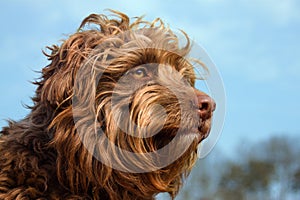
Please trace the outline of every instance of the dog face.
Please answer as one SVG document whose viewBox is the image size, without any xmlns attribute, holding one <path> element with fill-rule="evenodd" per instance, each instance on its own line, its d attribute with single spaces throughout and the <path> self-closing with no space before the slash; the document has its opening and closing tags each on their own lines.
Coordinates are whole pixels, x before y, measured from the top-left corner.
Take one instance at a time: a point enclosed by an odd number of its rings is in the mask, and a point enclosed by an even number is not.
<svg viewBox="0 0 300 200">
<path fill-rule="evenodd" d="M 128 191 L 128 199 L 132 199 L 132 194 L 141 197 L 152 196 L 159 192 L 169 192 L 173 198 L 181 185 L 182 175 L 187 174 L 195 163 L 197 145 L 209 134 L 212 114 L 215 108 L 215 103 L 209 96 L 194 87 L 196 78 L 193 66 L 187 57 L 191 46 L 186 35 L 186 46 L 180 47 L 178 37 L 169 29 L 160 24 L 144 22 L 140 19 L 131 24 L 127 16 L 121 13 L 117 13 L 121 20 L 109 20 L 105 16 L 91 15 L 83 21 L 81 28 L 92 23 L 100 26 L 100 29 L 82 30 L 71 36 L 59 47 L 55 46 L 51 47 L 52 53 L 49 57 L 51 64 L 43 69 L 43 78 L 40 82 L 35 100 L 38 104 L 42 103 L 53 110 L 53 117 L 50 122 L 49 133 L 53 138 L 50 145 L 58 151 L 57 172 L 59 181 L 69 187 L 71 191 L 90 190 L 90 185 L 93 185 L 93 193 L 96 197 L 98 193 L 105 191 L 111 199 L 118 199 L 116 192 L 120 186 Z M 110 186 L 113 182 L 117 186 Z"/>
</svg>

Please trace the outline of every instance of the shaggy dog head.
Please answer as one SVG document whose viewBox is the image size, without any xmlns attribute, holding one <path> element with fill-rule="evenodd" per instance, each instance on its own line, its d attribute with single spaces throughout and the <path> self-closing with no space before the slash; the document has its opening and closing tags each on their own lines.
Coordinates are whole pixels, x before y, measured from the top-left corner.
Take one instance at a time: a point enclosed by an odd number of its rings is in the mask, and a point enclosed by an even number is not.
<svg viewBox="0 0 300 200">
<path fill-rule="evenodd" d="M 38 128 L 44 127 L 50 139 L 46 147 L 55 151 L 56 160 L 55 169 L 59 185 L 74 194 L 83 194 L 94 199 L 152 199 L 157 193 L 167 192 L 174 198 L 182 183 L 182 179 L 189 173 L 195 162 L 197 155 L 197 145 L 209 134 L 212 113 L 215 108 L 214 101 L 205 94 L 194 88 L 196 77 L 192 61 L 202 65 L 200 61 L 191 60 L 187 59 L 191 46 L 190 42 L 186 34 L 186 43 L 182 48 L 177 36 L 158 19 L 153 22 L 144 21 L 139 17 L 131 24 L 127 15 L 114 11 L 115 18 L 111 19 L 103 15 L 91 15 L 83 21 L 78 31 L 63 42 L 61 46 L 50 46 L 51 53 L 47 55 L 51 63 L 42 70 L 42 79 L 36 82 L 38 86 L 30 119 L 31 126 Z"/>
</svg>

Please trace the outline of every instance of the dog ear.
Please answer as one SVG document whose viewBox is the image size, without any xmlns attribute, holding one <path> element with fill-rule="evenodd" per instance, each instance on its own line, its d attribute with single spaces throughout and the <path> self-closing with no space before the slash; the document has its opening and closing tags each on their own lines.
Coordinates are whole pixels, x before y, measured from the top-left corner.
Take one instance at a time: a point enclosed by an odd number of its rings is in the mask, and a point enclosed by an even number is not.
<svg viewBox="0 0 300 200">
<path fill-rule="evenodd" d="M 90 32 L 78 32 L 68 38 L 60 47 L 55 45 L 47 48 L 53 52 L 50 54 L 43 53 L 49 58 L 47 59 L 52 62 L 42 70 L 42 80 L 38 83 L 39 87 L 37 91 L 38 97 L 40 94 L 40 99 L 41 101 L 57 107 L 71 99 L 73 91 L 74 78 L 78 69 L 83 63 L 88 54 L 92 49 L 94 45 L 89 43 L 91 39 L 96 39 L 96 35 Z"/>
<path fill-rule="evenodd" d="M 78 32 L 72 35 L 66 40 L 63 43 L 60 47 L 55 45 L 47 48 L 53 53 L 50 54 L 44 53 L 51 62 L 51 63 L 42 70 L 42 80 L 36 84 L 40 86 L 37 91 L 37 96 L 40 97 L 42 102 L 46 102 L 56 106 L 60 105 L 71 99 L 73 90 L 74 79 L 79 68 L 88 57 L 92 50 L 103 41 L 103 38 L 112 35 L 117 35 L 120 31 L 129 29 L 129 18 L 125 15 L 115 11 L 111 11 L 120 17 L 120 21 L 106 18 L 104 15 L 97 15 L 93 14 L 84 19 L 78 30 Z M 83 29 L 87 25 L 95 25 L 99 27 L 99 29 Z M 141 19 L 137 19 L 135 24 L 141 23 Z"/>
</svg>

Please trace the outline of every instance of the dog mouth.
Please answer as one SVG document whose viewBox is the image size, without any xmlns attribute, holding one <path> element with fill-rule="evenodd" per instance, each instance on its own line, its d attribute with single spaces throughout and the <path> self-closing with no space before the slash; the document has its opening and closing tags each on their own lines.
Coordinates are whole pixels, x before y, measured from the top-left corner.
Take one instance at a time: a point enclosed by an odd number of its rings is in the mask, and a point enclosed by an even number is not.
<svg viewBox="0 0 300 200">
<path fill-rule="evenodd" d="M 200 143 L 208 137 L 210 133 L 211 127 L 211 120 L 209 119 L 202 121 L 199 125 L 198 127 L 195 127 L 191 129 L 192 130 L 186 132 L 188 136 L 189 135 L 193 135 L 196 139 L 199 145 L 199 143 Z"/>
<path fill-rule="evenodd" d="M 197 129 L 199 137 L 198 139 L 198 143 L 202 142 L 205 139 L 209 136 L 211 128 L 211 119 L 207 119 L 209 120 L 205 120 L 201 122 Z"/>
</svg>

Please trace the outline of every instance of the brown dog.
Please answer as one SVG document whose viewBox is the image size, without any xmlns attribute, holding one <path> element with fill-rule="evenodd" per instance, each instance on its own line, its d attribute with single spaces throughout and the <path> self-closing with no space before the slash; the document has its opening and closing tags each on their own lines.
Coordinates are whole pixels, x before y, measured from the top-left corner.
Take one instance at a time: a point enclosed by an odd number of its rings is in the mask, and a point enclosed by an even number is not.
<svg viewBox="0 0 300 200">
<path fill-rule="evenodd" d="M 83 21 L 78 32 L 72 35 L 59 46 L 53 46 L 49 48 L 52 52 L 48 57 L 51 63 L 42 70 L 42 78 L 35 83 L 37 88 L 30 114 L 24 119 L 18 122 L 11 121 L 1 132 L 0 145 L 0 199 L 14 200 L 37 199 L 110 199 L 115 200 L 154 199 L 155 195 L 161 192 L 168 192 L 173 199 L 182 185 L 182 180 L 190 171 L 196 161 L 197 146 L 209 133 L 212 114 L 216 105 L 210 97 L 194 88 L 196 77 L 193 66 L 187 57 L 191 47 L 189 39 L 185 34 L 187 44 L 180 49 L 178 37 L 158 19 L 150 23 L 137 18 L 132 24 L 124 13 L 114 12 L 116 17 L 111 19 L 103 15 L 92 14 Z"/>
</svg>

